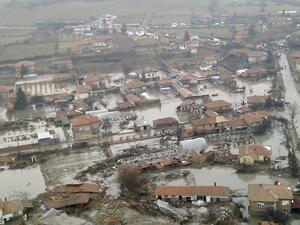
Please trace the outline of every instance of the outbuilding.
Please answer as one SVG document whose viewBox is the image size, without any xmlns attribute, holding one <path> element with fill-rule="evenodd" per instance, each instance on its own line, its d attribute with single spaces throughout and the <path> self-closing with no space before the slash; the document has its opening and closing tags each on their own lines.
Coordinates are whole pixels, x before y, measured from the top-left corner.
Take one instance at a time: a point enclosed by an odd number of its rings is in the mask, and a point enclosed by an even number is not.
<svg viewBox="0 0 300 225">
<path fill-rule="evenodd" d="M 207 148 L 207 144 L 205 139 L 200 137 L 201 138 L 198 138 L 187 140 L 180 141 L 179 145 L 179 149 L 184 152 L 190 153 L 194 151 L 198 152 L 203 151 Z"/>
</svg>

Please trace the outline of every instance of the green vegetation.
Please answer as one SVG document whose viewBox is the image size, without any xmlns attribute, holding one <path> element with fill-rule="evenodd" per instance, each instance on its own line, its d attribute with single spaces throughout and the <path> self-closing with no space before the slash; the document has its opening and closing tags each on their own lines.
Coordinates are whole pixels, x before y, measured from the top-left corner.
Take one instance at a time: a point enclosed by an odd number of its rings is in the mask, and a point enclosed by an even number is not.
<svg viewBox="0 0 300 225">
<path fill-rule="evenodd" d="M 27 104 L 26 96 L 24 92 L 23 92 L 21 88 L 20 87 L 17 91 L 16 96 L 16 101 L 14 107 L 15 110 L 24 110 L 26 108 Z"/>
<path fill-rule="evenodd" d="M 298 160 L 295 154 L 295 151 L 293 150 L 289 152 L 288 156 L 288 160 L 289 168 L 291 176 L 296 177 L 297 177 L 299 173 Z"/>
</svg>

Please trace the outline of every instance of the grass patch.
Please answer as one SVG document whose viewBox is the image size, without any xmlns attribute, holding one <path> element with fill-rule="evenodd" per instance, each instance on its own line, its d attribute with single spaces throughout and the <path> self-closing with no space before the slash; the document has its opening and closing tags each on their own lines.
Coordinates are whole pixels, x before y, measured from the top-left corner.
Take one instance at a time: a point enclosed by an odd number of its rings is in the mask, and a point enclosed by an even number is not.
<svg viewBox="0 0 300 225">
<path fill-rule="evenodd" d="M 10 45 L 5 48 L 4 49 L 1 53 L 0 57 L 0 61 L 15 61 L 19 60 L 35 58 L 35 57 L 50 56 L 54 54 L 54 49 L 55 43 L 43 43 L 41 44 L 36 44 L 16 45 Z"/>
</svg>

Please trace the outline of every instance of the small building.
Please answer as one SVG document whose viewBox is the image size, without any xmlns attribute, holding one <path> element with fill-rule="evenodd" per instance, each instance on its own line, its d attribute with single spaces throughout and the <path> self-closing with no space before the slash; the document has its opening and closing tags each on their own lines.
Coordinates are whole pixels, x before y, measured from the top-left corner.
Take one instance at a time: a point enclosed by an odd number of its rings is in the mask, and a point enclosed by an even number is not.
<svg viewBox="0 0 300 225">
<path fill-rule="evenodd" d="M 156 84 L 159 89 L 166 88 L 171 88 L 173 84 L 172 80 L 166 79 L 161 79 L 163 80 L 158 80 L 156 83 Z"/>
<path fill-rule="evenodd" d="M 217 101 L 213 101 L 206 103 L 203 105 L 205 109 L 214 111 L 219 112 L 225 111 L 232 110 L 232 104 L 223 100 L 215 100 Z"/>
<path fill-rule="evenodd" d="M 254 95 L 256 96 L 249 96 L 247 97 L 247 101 L 248 107 L 257 109 L 266 107 L 271 100 L 271 96 L 260 96 Z"/>
<path fill-rule="evenodd" d="M 228 121 L 227 121 L 226 125 L 226 129 L 230 131 L 240 131 L 247 130 L 248 127 L 246 121 L 244 119 L 240 118 L 234 118 L 236 119 L 232 119 Z"/>
<path fill-rule="evenodd" d="M 89 86 L 91 87 L 93 91 L 96 91 L 100 89 L 104 89 L 106 87 L 105 84 L 105 78 L 103 74 L 94 73 L 92 74 L 88 74 L 84 76 L 84 85 Z"/>
<path fill-rule="evenodd" d="M 293 199 L 293 194 L 290 188 L 288 187 L 277 184 L 274 185 L 270 184 L 248 184 L 248 197 L 250 208 L 250 212 L 252 216 L 264 216 L 268 210 L 272 210 L 276 211 L 279 210 L 290 215 L 291 211 L 291 207 Z"/>
<path fill-rule="evenodd" d="M 141 81 L 135 80 L 133 81 L 132 81 L 126 84 L 126 88 L 128 92 L 135 93 L 140 93 L 144 91 L 145 89 L 145 83 Z"/>
<path fill-rule="evenodd" d="M 38 138 L 38 143 L 42 145 L 45 145 L 50 144 L 53 138 L 53 136 L 47 131 L 43 132 L 41 132 L 37 134 Z"/>
<path fill-rule="evenodd" d="M 164 129 L 172 127 L 177 127 L 178 125 L 179 124 L 177 119 L 173 117 L 165 117 L 167 118 L 156 119 L 158 120 L 153 120 L 153 127 L 156 129 Z"/>
<path fill-rule="evenodd" d="M 189 98 L 195 97 L 195 94 L 191 91 L 186 88 L 181 88 L 179 91 L 180 96 L 184 99 Z"/>
<path fill-rule="evenodd" d="M 139 74 L 140 78 L 141 79 L 145 81 L 155 81 L 160 79 L 160 71 L 155 69 L 147 69 L 143 71 L 142 74 Z"/>
<path fill-rule="evenodd" d="M 248 69 L 246 74 L 242 75 L 242 76 L 248 80 L 253 81 L 254 81 L 261 78 L 267 77 L 267 76 L 269 72 L 265 67 L 259 66 L 255 66 L 257 67 L 252 67 L 249 69 Z"/>
<path fill-rule="evenodd" d="M 75 139 L 81 139 L 90 138 L 94 136 L 97 132 L 99 128 L 99 125 L 100 121 L 97 117 L 88 115 L 84 115 L 72 119 L 71 122 L 71 128 L 73 132 Z"/>
<path fill-rule="evenodd" d="M 187 99 L 183 101 L 176 109 L 177 112 L 188 112 L 186 111 L 190 112 L 193 104 L 194 104 L 194 101 L 191 99 Z"/>
<path fill-rule="evenodd" d="M 216 116 L 218 117 L 209 117 L 209 118 L 193 120 L 192 123 L 194 131 L 198 134 L 213 133 L 218 133 L 222 132 L 225 128 L 225 127 L 227 120 L 225 117 L 221 116 Z"/>
<path fill-rule="evenodd" d="M 143 120 L 138 120 L 134 122 L 134 125 L 135 131 L 139 132 L 148 131 L 151 129 L 151 126 L 147 121 Z"/>
<path fill-rule="evenodd" d="M 266 52 L 260 51 L 250 51 L 248 54 L 248 62 L 251 64 L 259 63 L 263 62 L 267 60 L 268 54 Z"/>
<path fill-rule="evenodd" d="M 239 146 L 239 163 L 242 165 L 253 165 L 257 162 L 262 163 L 266 162 L 270 162 L 270 159 L 272 152 L 270 148 L 266 146 L 264 146 L 260 144 L 251 144 L 247 145 L 243 145 Z"/>
<path fill-rule="evenodd" d="M 0 224 L 5 224 L 10 221 L 19 218 L 23 216 L 23 214 L 24 208 L 22 203 L 20 200 L 6 201 L 1 201 L 0 199 Z"/>
<path fill-rule="evenodd" d="M 215 186 L 217 185 L 213 186 L 157 186 L 154 193 L 156 197 L 156 199 L 167 200 L 175 200 L 190 201 L 194 201 L 201 200 L 208 203 L 213 202 L 225 202 L 229 201 L 230 197 L 230 191 L 228 187 L 220 186 Z"/>
<path fill-rule="evenodd" d="M 191 153 L 193 151 L 199 152 L 203 151 L 207 148 L 207 144 L 205 139 L 203 138 L 194 138 L 196 139 L 192 139 L 180 141 L 179 145 L 179 149 L 184 152 L 189 153 Z"/>
<path fill-rule="evenodd" d="M 247 124 L 248 128 L 255 127 L 256 127 L 262 124 L 264 121 L 269 120 L 269 119 L 271 115 L 269 112 L 263 111 L 258 111 L 254 112 L 251 112 L 245 113 L 241 115 L 240 116 L 241 119 L 244 119 Z"/>
<path fill-rule="evenodd" d="M 78 86 L 77 89 L 77 95 L 78 99 L 86 99 L 90 97 L 90 95 L 92 88 L 89 86 Z"/>
</svg>

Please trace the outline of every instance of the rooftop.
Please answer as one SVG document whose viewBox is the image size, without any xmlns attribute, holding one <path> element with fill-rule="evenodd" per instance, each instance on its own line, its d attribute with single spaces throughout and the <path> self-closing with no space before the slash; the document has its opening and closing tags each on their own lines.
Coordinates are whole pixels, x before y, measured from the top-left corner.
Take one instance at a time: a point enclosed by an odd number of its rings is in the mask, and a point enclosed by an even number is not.
<svg viewBox="0 0 300 225">
<path fill-rule="evenodd" d="M 167 186 L 161 187 L 163 186 L 157 186 L 155 190 L 155 195 L 158 196 L 162 196 L 166 195 L 171 196 L 194 196 L 199 195 L 212 196 L 229 197 L 229 192 L 230 192 L 228 187 L 220 186 Z"/>
<path fill-rule="evenodd" d="M 132 81 L 126 84 L 126 88 L 129 89 L 136 89 L 141 88 L 145 86 L 145 83 L 141 81 L 135 80 L 136 81 Z"/>
<path fill-rule="evenodd" d="M 99 122 L 99 119 L 96 117 L 95 116 L 83 115 L 84 116 L 80 116 L 73 119 L 71 121 L 72 126 L 81 126 L 94 124 Z"/>
<path fill-rule="evenodd" d="M 270 97 L 271 96 L 258 96 L 254 95 L 256 96 L 248 96 L 247 99 L 247 103 L 250 104 L 261 104 L 266 102 Z"/>
<path fill-rule="evenodd" d="M 241 157 L 249 155 L 250 156 L 257 156 L 262 155 L 268 157 L 270 157 L 272 153 L 272 152 L 262 145 L 260 144 L 250 144 L 248 145 L 243 145 L 239 146 L 239 156 Z"/>
<path fill-rule="evenodd" d="M 208 109 L 215 110 L 213 109 L 220 108 L 231 107 L 231 103 L 227 102 L 223 100 L 215 100 L 217 101 L 212 101 L 204 104 L 204 108 L 205 107 Z"/>
<path fill-rule="evenodd" d="M 293 194 L 290 188 L 281 185 L 263 184 L 249 184 L 248 187 L 248 197 L 249 201 L 274 202 L 278 202 L 278 200 L 292 200 L 293 198 Z"/>
</svg>

